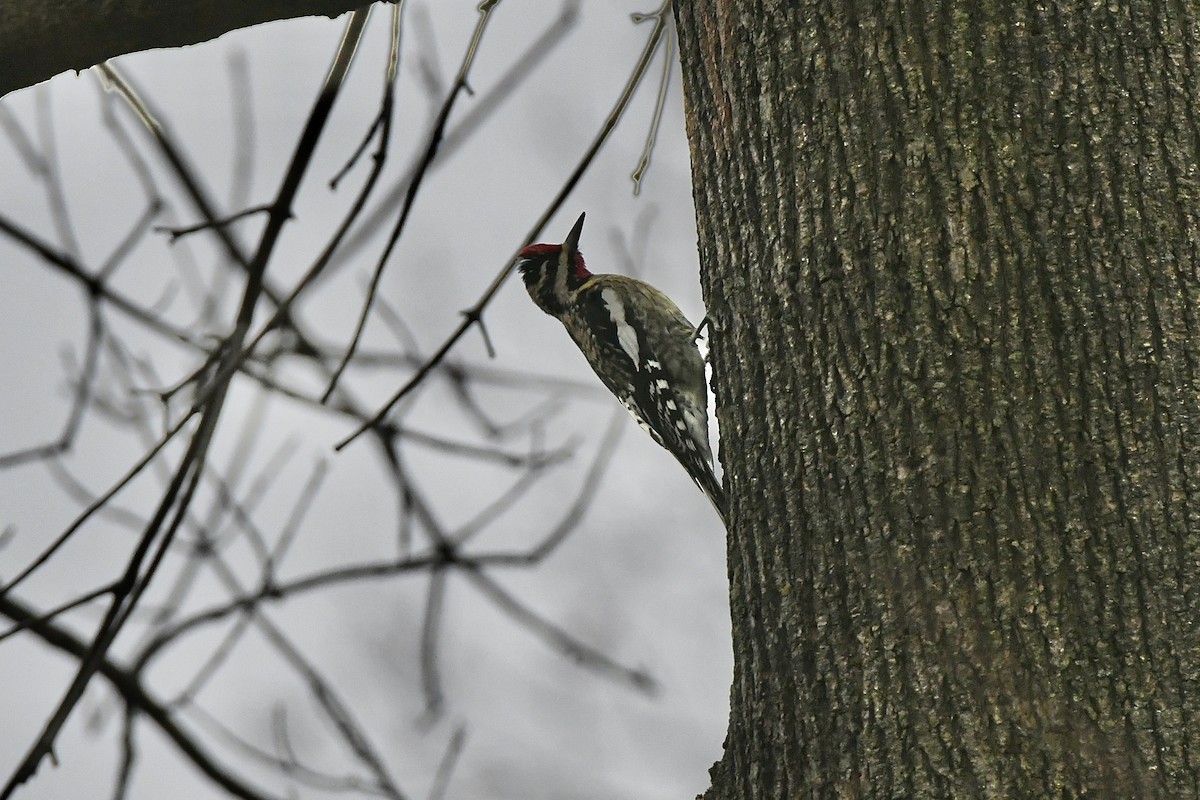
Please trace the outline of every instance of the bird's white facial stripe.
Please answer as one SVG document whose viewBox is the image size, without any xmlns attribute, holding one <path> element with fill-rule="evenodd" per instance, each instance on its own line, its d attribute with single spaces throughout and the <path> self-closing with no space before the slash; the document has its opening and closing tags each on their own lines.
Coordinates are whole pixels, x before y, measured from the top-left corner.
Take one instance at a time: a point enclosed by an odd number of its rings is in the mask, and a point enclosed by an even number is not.
<svg viewBox="0 0 1200 800">
<path fill-rule="evenodd" d="M 625 315 L 625 309 L 614 291 L 608 287 L 601 291 L 601 297 L 616 328 L 618 341 L 623 349 L 633 362 L 636 371 L 640 369 L 639 350 L 637 332 L 627 323 Z"/>
<path fill-rule="evenodd" d="M 569 262 L 569 254 L 565 248 L 560 253 L 558 269 L 554 270 L 554 292 L 557 297 L 564 298 L 568 297 L 567 276 L 571 266 Z"/>
</svg>

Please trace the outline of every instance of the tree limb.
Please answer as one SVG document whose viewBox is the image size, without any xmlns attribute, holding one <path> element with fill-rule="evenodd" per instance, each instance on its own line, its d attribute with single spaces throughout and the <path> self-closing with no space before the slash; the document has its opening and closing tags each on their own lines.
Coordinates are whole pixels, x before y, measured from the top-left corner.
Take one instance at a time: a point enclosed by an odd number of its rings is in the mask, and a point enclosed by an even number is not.
<svg viewBox="0 0 1200 800">
<path fill-rule="evenodd" d="M 32 3 L 21 0 L 0 0 L 0 65 L 0 95 L 43 81 L 65 70 L 83 70 L 112 57 L 141 50 L 183 46 L 213 39 L 232 30 L 278 19 L 315 15 L 335 17 L 363 5 L 362 0 L 263 0 L 251 4 L 237 0 L 180 0 L 166 4 L 152 0 L 120 0 L 100 4 L 89 0 L 54 0 Z"/>
</svg>

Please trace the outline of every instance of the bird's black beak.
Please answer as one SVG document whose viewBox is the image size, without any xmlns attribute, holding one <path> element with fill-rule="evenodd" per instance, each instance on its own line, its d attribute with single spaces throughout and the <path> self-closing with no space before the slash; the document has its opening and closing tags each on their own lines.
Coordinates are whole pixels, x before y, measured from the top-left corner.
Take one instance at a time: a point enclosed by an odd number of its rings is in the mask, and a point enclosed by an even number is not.
<svg viewBox="0 0 1200 800">
<path fill-rule="evenodd" d="M 563 250 L 568 252 L 573 257 L 578 250 L 578 246 L 586 214 L 586 212 L 582 212 L 573 227 L 562 244 Z M 573 263 L 573 260 L 567 263 Z"/>
</svg>

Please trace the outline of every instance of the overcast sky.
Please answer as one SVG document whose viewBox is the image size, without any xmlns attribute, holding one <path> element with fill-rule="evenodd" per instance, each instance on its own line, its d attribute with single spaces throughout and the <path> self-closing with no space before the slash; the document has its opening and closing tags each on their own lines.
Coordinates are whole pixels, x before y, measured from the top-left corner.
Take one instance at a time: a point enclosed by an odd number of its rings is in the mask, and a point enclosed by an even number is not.
<svg viewBox="0 0 1200 800">
<path fill-rule="evenodd" d="M 321 672 L 371 738 L 406 797 L 426 797 L 451 734 L 463 727 L 466 739 L 446 795 L 455 798 L 687 798 L 705 790 L 724 735 L 731 671 L 723 531 L 711 508 L 673 460 L 624 416 L 619 446 L 585 517 L 553 556 L 535 568 L 495 568 L 486 573 L 524 606 L 620 664 L 650 673 L 659 688 L 652 695 L 556 651 L 461 575 L 448 574 L 436 651 L 445 706 L 433 719 L 423 713 L 422 624 L 431 579 L 427 571 L 324 588 L 266 606 L 264 615 Z M 372 353 L 427 355 L 439 345 L 505 264 L 589 145 L 624 85 L 653 25 L 630 22 L 640 4 L 590 3 L 530 79 L 434 165 L 379 287 L 384 310 L 371 316 L 362 348 Z M 465 399 L 437 374 L 401 406 L 400 423 L 419 433 L 517 454 L 562 450 L 571 457 L 538 475 L 530 490 L 470 539 L 475 551 L 519 551 L 542 539 L 574 503 L 616 409 L 556 321 L 537 310 L 514 279 L 484 312 L 495 359 L 473 330 L 452 351 L 457 364 L 480 367 Z M 347 19 L 277 22 L 189 48 L 130 55 L 115 61 L 159 112 L 225 214 L 267 202 L 274 194 Z M 211 453 L 212 474 L 238 480 L 236 492 L 268 546 L 276 542 L 301 498 L 312 501 L 276 576 L 278 580 L 397 556 L 402 527 L 396 492 L 377 448 L 364 438 L 336 455 L 331 446 L 353 429 L 347 419 L 236 380 Z M 702 316 L 681 89 L 675 64 L 651 165 L 637 198 L 630 178 L 646 142 L 662 70 L 661 52 L 621 125 L 543 238 L 560 241 L 580 211 L 588 211 L 582 246 L 592 271 L 634 272 L 669 293 L 694 321 Z M 143 212 L 147 195 L 102 118 L 97 78 L 84 72 L 11 94 L 0 105 L 39 151 L 52 143 L 68 216 L 55 218 L 53 181 L 34 171 L 9 123 L 0 139 L 0 215 L 98 270 Z M 131 468 L 163 422 L 152 392 L 131 393 L 123 376 L 128 366 L 141 390 L 170 388 L 200 366 L 198 357 L 106 306 L 105 333 L 121 343 L 127 364 L 108 351 L 100 357 L 97 393 L 109 415 L 92 409 L 62 460 L 38 460 L 0 472 L 0 582 L 12 578 L 80 513 L 66 476 L 98 495 Z M 82 289 L 7 237 L 0 236 L 5 291 L 0 292 L 0 454 L 55 440 L 64 427 L 88 339 L 89 311 Z M 178 719 L 224 762 L 271 796 L 323 797 L 327 793 L 266 770 L 205 722 L 210 716 L 271 753 L 280 750 L 272 721 L 285 720 L 288 745 L 303 764 L 340 776 L 364 772 L 318 709 L 300 676 L 253 626 Z M 389 8 L 378 7 L 267 275 L 275 285 L 289 290 L 327 241 L 371 166 L 364 160 L 333 193 L 327 185 L 360 140 L 378 108 L 389 30 Z M 229 331 L 243 286 L 224 268 L 213 236 L 200 233 L 171 247 L 162 233 L 144 237 L 111 276 L 111 286 L 196 336 Z M 473 3 L 414 2 L 407 7 L 393 136 L 376 203 L 414 163 L 477 21 Z M 115 498 L 124 513 L 96 516 L 16 595 L 43 610 L 115 579 L 137 540 L 129 519 L 149 517 L 182 450 L 172 446 L 161 463 Z M 120 756 L 121 708 L 97 678 L 63 731 L 55 755 L 17 798 L 109 797 Z M 7 777 L 61 697 L 77 665 L 23 633 L 0 642 L 0 767 Z M 444 528 L 455 530 L 487 509 L 527 472 L 413 442 L 403 448 L 404 467 Z M 496 10 L 448 130 L 467 119 L 560 11 L 557 3 L 506 0 Z M 307 297 L 297 317 L 330 348 L 344 347 L 354 327 L 366 284 L 400 206 L 392 203 L 380 230 L 339 261 L 336 274 Z M 222 797 L 144 720 L 136 726 L 138 759 L 130 798 Z M 253 588 L 262 575 L 246 523 L 212 511 L 216 480 L 202 488 L 185 543 L 210 524 L 239 585 Z M 164 702 L 183 689 L 234 624 L 232 618 L 177 640 L 152 666 L 147 684 Z M 197 218 L 150 140 L 121 106 L 117 117 L 153 170 L 167 204 L 155 224 L 184 226 Z M 135 653 L 153 613 L 187 572 L 182 549 L 157 574 L 143 613 L 120 635 L 114 657 Z M 411 368 L 350 368 L 343 384 L 364 407 L 376 409 L 404 382 Z M 180 614 L 229 600 L 228 576 L 203 565 Z M 310 394 L 320 394 L 320 376 L 296 359 L 282 359 L 275 377 Z M 59 619 L 82 637 L 95 628 L 104 605 L 98 602 Z M 263 224 L 253 217 L 235 228 L 248 249 Z M 148 429 L 113 424 L 121 416 L 154 421 Z M 209 292 L 216 292 L 216 323 L 202 312 Z M 429 543 L 417 525 L 415 552 Z"/>
</svg>

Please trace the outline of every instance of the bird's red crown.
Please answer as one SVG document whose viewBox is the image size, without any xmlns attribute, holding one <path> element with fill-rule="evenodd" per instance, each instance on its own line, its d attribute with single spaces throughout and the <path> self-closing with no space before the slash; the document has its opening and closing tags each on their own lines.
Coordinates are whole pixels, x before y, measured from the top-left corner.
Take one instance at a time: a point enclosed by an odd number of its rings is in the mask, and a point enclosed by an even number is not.
<svg viewBox="0 0 1200 800">
<path fill-rule="evenodd" d="M 528 246 L 519 252 L 518 258 L 525 259 L 544 259 L 548 257 L 557 258 L 563 249 L 561 244 L 538 243 Z M 574 277 L 582 280 L 591 276 L 590 272 L 586 267 L 582 253 L 576 249 L 574 261 Z"/>
</svg>

